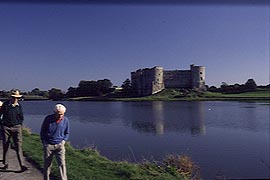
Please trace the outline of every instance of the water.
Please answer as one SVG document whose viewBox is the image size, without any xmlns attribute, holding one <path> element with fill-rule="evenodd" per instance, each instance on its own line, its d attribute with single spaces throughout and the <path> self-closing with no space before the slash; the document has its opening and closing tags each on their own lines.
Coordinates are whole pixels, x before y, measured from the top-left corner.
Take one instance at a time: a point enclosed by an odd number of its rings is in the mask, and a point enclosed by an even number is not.
<svg viewBox="0 0 270 180">
<path fill-rule="evenodd" d="M 70 140 L 73 146 L 79 148 L 96 146 L 100 153 L 113 160 L 125 160 L 138 162 L 144 159 L 152 160 L 150 159 L 160 160 L 167 154 L 184 154 L 190 156 L 195 163 L 201 168 L 201 173 L 204 179 L 213 179 L 217 176 L 229 178 L 270 178 L 269 125 L 269 104 L 264 103 L 246 102 L 168 102 L 156 101 L 154 102 L 61 102 L 67 106 L 67 111 L 66 115 L 70 119 L 71 127 L 71 131 Z M 46 115 L 51 113 L 56 102 L 46 101 L 23 102 L 25 118 L 24 124 L 32 129 L 33 132 L 39 133 L 40 127 L 43 120 Z"/>
</svg>

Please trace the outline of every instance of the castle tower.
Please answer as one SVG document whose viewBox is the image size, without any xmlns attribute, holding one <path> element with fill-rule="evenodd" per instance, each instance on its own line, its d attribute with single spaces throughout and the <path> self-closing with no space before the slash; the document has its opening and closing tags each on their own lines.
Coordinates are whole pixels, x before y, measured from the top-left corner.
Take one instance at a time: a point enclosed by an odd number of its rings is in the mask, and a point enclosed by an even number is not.
<svg viewBox="0 0 270 180">
<path fill-rule="evenodd" d="M 205 83 L 205 67 L 203 66 L 194 66 L 194 64 L 192 64 L 191 66 L 190 64 L 191 74 L 192 88 L 203 90 L 206 90 Z"/>
<path fill-rule="evenodd" d="M 156 65 L 153 69 L 154 73 L 154 79 L 152 83 L 152 94 L 154 94 L 164 89 L 163 71 L 163 67 L 157 66 Z"/>
<path fill-rule="evenodd" d="M 150 68 L 140 69 L 135 72 L 131 72 L 131 76 L 132 86 L 134 90 L 138 96 L 142 96 L 154 94 L 164 89 L 163 74 L 163 68 L 158 66 L 148 69 Z"/>
</svg>

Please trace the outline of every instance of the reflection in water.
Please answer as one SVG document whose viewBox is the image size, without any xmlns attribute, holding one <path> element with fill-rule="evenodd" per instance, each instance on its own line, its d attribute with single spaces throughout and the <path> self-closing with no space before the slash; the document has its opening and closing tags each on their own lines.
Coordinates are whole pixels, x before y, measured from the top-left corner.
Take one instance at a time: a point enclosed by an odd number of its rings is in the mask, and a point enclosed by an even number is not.
<svg viewBox="0 0 270 180">
<path fill-rule="evenodd" d="M 174 102 L 155 101 L 151 102 L 106 102 L 106 106 L 103 102 L 95 102 L 95 105 L 91 102 L 75 102 L 72 104 L 70 104 L 70 114 L 72 114 L 72 118 L 78 119 L 80 122 L 85 123 L 94 122 L 104 124 L 111 124 L 114 122 L 122 122 L 125 126 L 130 127 L 140 132 L 149 133 L 160 135 L 171 132 L 191 133 L 193 135 L 201 135 L 205 134 L 205 111 L 204 102 Z"/>
<path fill-rule="evenodd" d="M 174 102 L 169 103 L 161 101 L 156 101 L 152 102 L 144 103 L 139 103 L 139 102 L 132 107 L 133 111 L 125 109 L 126 114 L 123 120 L 129 127 L 129 122 L 131 123 L 131 127 L 139 131 L 161 135 L 167 132 L 183 132 L 181 133 L 189 132 L 193 135 L 201 135 L 205 134 L 206 130 L 205 125 L 205 110 L 203 102 L 185 103 L 172 103 Z M 166 106 L 163 104 L 166 103 Z"/>
<path fill-rule="evenodd" d="M 202 102 L 197 102 L 192 109 L 191 115 L 192 117 L 190 118 L 191 122 L 191 133 L 194 135 L 200 134 L 203 135 L 206 133 L 205 122 L 205 114 L 204 103 Z"/>
<path fill-rule="evenodd" d="M 156 132 L 156 134 L 160 135 L 164 134 L 164 113 L 163 108 L 164 110 L 163 103 L 162 101 L 156 101 L 158 102 L 153 102 L 152 106 L 153 110 L 153 118 L 155 126 Z"/>
<path fill-rule="evenodd" d="M 256 120 L 261 118 L 257 117 L 258 116 L 262 115 L 261 114 L 257 114 L 256 111 L 256 107 L 254 106 L 249 106 L 247 107 L 243 107 L 246 108 L 241 111 L 245 111 L 247 113 L 247 117 L 249 118 L 244 117 L 246 118 L 241 118 L 242 124 L 246 124 L 244 125 L 249 129 L 253 129 L 251 130 L 256 131 L 257 127 L 257 123 L 255 123 Z"/>
<path fill-rule="evenodd" d="M 118 118 L 119 114 L 118 112 L 121 107 L 121 104 L 119 104 L 112 102 L 106 102 L 106 104 L 104 107 L 104 102 L 95 102 L 95 105 L 92 105 L 92 102 L 80 102 L 81 104 L 78 103 L 77 106 L 72 107 L 78 111 L 78 117 L 80 122 L 84 123 L 95 122 L 105 124 L 112 124 L 114 120 Z M 73 114 L 75 113 L 77 112 L 73 112 Z"/>
</svg>

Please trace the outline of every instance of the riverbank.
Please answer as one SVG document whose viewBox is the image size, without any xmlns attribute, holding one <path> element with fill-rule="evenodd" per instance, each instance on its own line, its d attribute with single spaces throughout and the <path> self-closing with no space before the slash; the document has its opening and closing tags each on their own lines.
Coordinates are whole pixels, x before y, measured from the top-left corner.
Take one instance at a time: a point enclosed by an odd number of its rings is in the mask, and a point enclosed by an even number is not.
<svg viewBox="0 0 270 180">
<path fill-rule="evenodd" d="M 186 93 L 180 90 L 176 89 L 165 89 L 162 91 L 153 95 L 146 96 L 142 97 L 115 97 L 106 95 L 102 96 L 89 96 L 85 97 L 65 98 L 61 100 L 74 101 L 263 101 L 270 102 L 270 91 L 269 87 L 264 89 L 257 89 L 256 91 L 250 92 L 227 94 L 216 92 L 191 90 Z M 26 95 L 22 100 L 29 101 L 38 101 L 43 100 L 45 101 L 50 99 L 41 96 L 31 95 Z M 6 100 L 9 98 L 0 98 L 1 102 Z"/>
<path fill-rule="evenodd" d="M 191 161 L 186 159 L 185 165 L 182 168 L 185 166 L 187 171 L 186 172 L 180 171 L 179 167 L 177 168 L 165 161 L 159 164 L 151 162 L 136 163 L 129 163 L 125 161 L 117 162 L 112 161 L 102 156 L 95 150 L 90 148 L 81 150 L 73 148 L 68 142 L 66 145 L 66 154 L 67 168 L 68 176 L 69 180 L 89 180 L 93 179 L 98 180 L 128 180 L 132 179 L 143 180 L 147 179 L 150 180 L 181 180 L 188 179 L 189 172 L 192 167 Z M 23 133 L 24 142 L 23 145 L 23 150 L 25 155 L 36 167 L 41 170 L 43 164 L 42 153 L 43 153 L 39 135 L 29 133 L 29 130 L 24 130 Z M 52 169 L 52 175 L 57 179 L 59 176 L 57 166 L 55 160 Z M 181 162 L 177 159 L 172 159 L 171 162 Z M 177 164 L 180 165 L 181 163 Z"/>
<path fill-rule="evenodd" d="M 101 97 L 82 97 L 70 98 L 66 100 L 77 101 L 265 101 L 270 102 L 270 89 L 259 89 L 253 92 L 249 92 L 233 94 L 227 94 L 205 91 L 207 92 L 201 91 L 189 91 L 188 93 L 184 93 L 176 89 L 166 89 L 156 94 L 148 96 L 131 98 L 119 98 L 105 97 L 107 96 Z"/>
</svg>

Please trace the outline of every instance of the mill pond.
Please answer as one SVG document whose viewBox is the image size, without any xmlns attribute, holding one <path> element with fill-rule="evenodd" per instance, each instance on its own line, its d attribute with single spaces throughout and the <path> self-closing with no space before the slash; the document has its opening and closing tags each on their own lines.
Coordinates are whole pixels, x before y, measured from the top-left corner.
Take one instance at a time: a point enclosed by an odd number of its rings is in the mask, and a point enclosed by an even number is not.
<svg viewBox="0 0 270 180">
<path fill-rule="evenodd" d="M 270 178 L 270 151 L 269 144 L 270 140 L 269 133 L 270 129 L 269 114 L 269 103 L 257 102 L 213 101 L 187 102 L 178 101 L 174 102 L 164 101 L 140 102 L 86 102 L 65 101 L 61 102 L 67 106 L 67 115 L 70 120 L 71 126 L 71 130 L 70 141 L 73 146 L 78 148 L 91 147 L 95 146 L 101 154 L 112 160 L 120 161 L 125 160 L 133 162 L 139 162 L 144 159 L 153 160 L 161 160 L 165 155 L 170 154 L 188 155 L 200 168 L 203 179 L 214 179 L 215 177 L 234 178 Z M 46 115 L 52 113 L 52 108 L 56 102 L 50 101 L 22 101 L 25 117 L 24 125 L 32 129 L 32 132 L 39 133 L 42 121 Z"/>
</svg>

